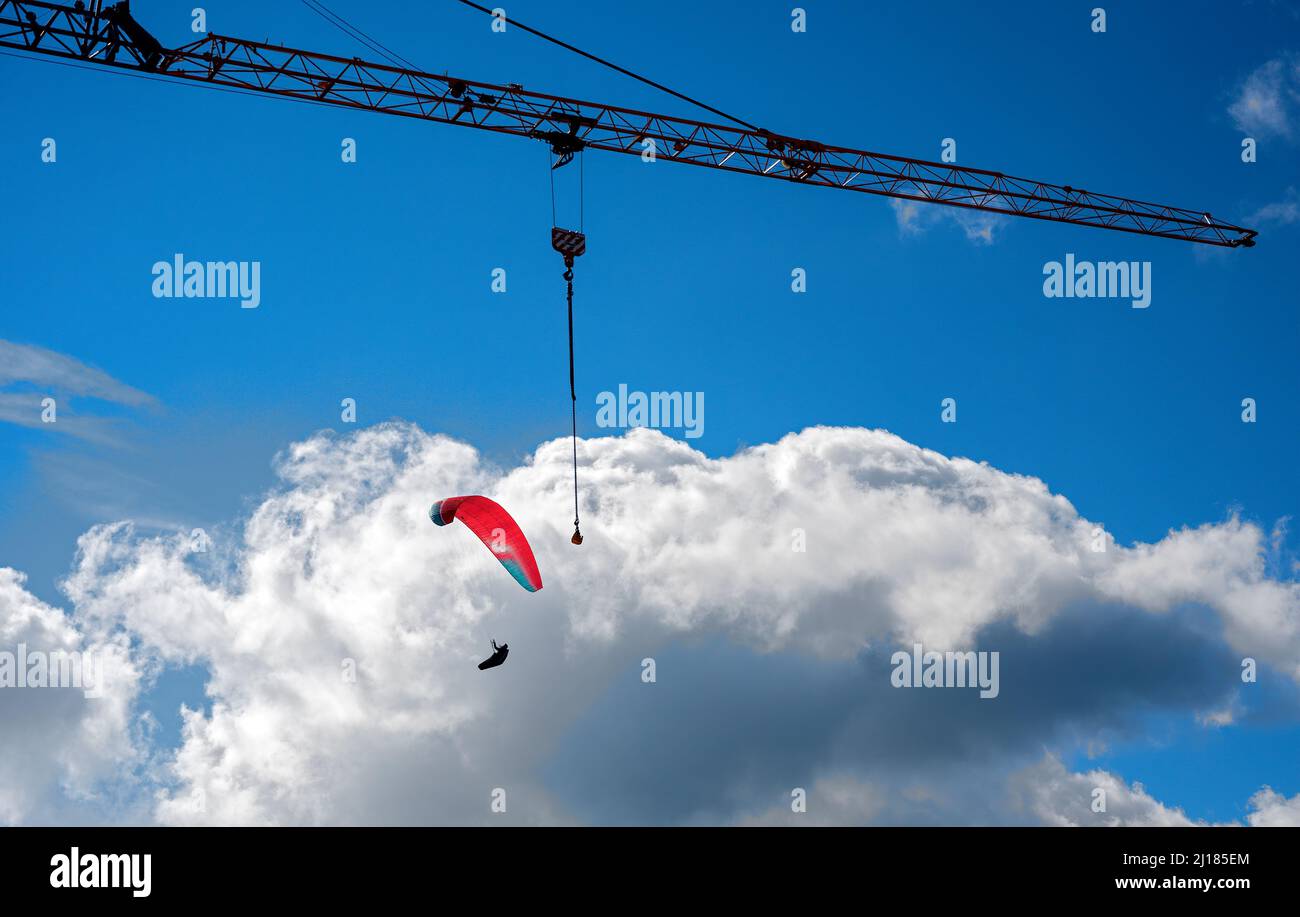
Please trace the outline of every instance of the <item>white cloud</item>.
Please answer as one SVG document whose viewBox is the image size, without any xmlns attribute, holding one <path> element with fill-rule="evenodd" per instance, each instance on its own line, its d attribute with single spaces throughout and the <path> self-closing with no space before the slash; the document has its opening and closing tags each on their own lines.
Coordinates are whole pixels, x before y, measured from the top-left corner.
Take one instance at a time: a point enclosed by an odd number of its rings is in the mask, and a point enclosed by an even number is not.
<svg viewBox="0 0 1300 917">
<path fill-rule="evenodd" d="M 146 393 L 120 382 L 101 370 L 87 365 L 72 357 L 39 347 L 0 340 L 0 385 L 23 382 L 51 390 L 90 397 L 130 406 L 145 407 L 156 404 L 156 400 Z"/>
<path fill-rule="evenodd" d="M 1246 655 L 1264 659 L 1300 681 L 1300 583 L 1269 579 L 1266 570 L 1269 543 L 1262 529 L 1233 520 L 1227 523 L 1173 531 L 1155 545 L 1141 544 L 1122 551 L 1119 561 L 1101 573 L 1096 585 L 1111 598 L 1157 612 L 1183 602 L 1205 603 L 1215 608 L 1224 622 L 1227 644 Z"/>
<path fill-rule="evenodd" d="M 155 816 L 163 822 L 258 823 L 551 823 L 575 818 L 539 777 L 560 739 L 612 684 L 638 683 L 640 661 L 681 637 L 712 639 L 846 666 L 868 644 L 965 648 L 989 627 L 1010 627 L 1030 640 L 1079 603 L 1124 604 L 1135 618 L 1166 615 L 1179 603 L 1201 603 L 1218 613 L 1224 638 L 1235 648 L 1300 677 L 1297 586 L 1266 575 L 1267 534 L 1240 519 L 1172 532 L 1158 544 L 1093 552 L 1092 525 L 1041 481 L 925 450 L 880 430 L 816 428 L 718 460 L 649 429 L 580 443 L 586 544 L 568 545 L 568 441 L 545 443 L 525 465 L 503 472 L 488 466 L 471 447 L 403 424 L 385 424 L 346 436 L 320 435 L 291 447 L 278 464 L 283 484 L 254 510 L 238 541 L 191 555 L 188 537 L 145 538 L 123 523 L 86 532 L 65 589 L 83 633 L 131 635 L 139 670 L 198 662 L 209 668 L 211 713 L 187 712 L 181 749 L 159 779 Z M 547 587 L 526 595 L 461 527 L 435 528 L 425 514 L 434 499 L 458 493 L 487 493 L 511 510 L 533 543 Z M 829 783 L 820 789 L 865 819 L 876 804 L 846 784 Z M 512 643 L 511 661 L 488 675 L 474 668 L 492 637 Z M 499 786 L 508 792 L 506 816 L 489 812 L 490 792 Z M 790 549 L 796 528 L 806 532 L 806 554 Z M 356 660 L 358 681 L 343 679 L 344 660 Z"/>
<path fill-rule="evenodd" d="M 1232 725 L 1236 717 L 1236 711 L 1231 707 L 1225 707 L 1219 709 L 1198 713 L 1196 719 L 1199 724 L 1208 728 L 1219 728 Z"/>
<path fill-rule="evenodd" d="M 805 788 L 804 811 L 795 811 L 793 795 L 788 803 L 773 807 L 758 815 L 740 817 L 735 821 L 736 825 L 746 827 L 787 827 L 860 826 L 871 825 L 887 807 L 887 799 L 880 790 L 866 782 L 849 775 L 820 777 L 811 787 Z"/>
<path fill-rule="evenodd" d="M 1228 111 L 1238 129 L 1249 135 L 1257 137 L 1280 136 L 1289 138 L 1293 136 L 1297 108 L 1300 104 L 1300 55 L 1291 53 L 1266 62 L 1250 74 L 1242 83 Z"/>
<path fill-rule="evenodd" d="M 1052 827 L 1203 827 L 1209 823 L 1189 818 L 1180 808 L 1168 806 L 1152 796 L 1141 783 L 1131 783 L 1103 769 L 1072 773 L 1056 756 L 1047 753 L 1035 763 L 1003 777 L 994 769 L 980 773 L 958 794 L 948 794 L 914 780 L 886 786 L 844 772 L 818 778 L 806 792 L 806 812 L 796 813 L 788 803 L 777 804 L 757 815 L 741 815 L 732 823 L 745 826 L 861 826 L 877 824 L 923 824 L 932 822 L 937 803 L 945 814 L 938 823 L 997 822 L 999 813 L 1024 817 L 1007 819 Z M 1265 786 L 1250 798 L 1246 824 L 1257 827 L 1300 826 L 1300 793 L 1289 799 Z M 1094 810 L 1104 800 L 1104 812 Z"/>
<path fill-rule="evenodd" d="M 895 215 L 900 234 L 904 236 L 918 236 L 941 224 L 951 224 L 960 228 L 968 240 L 979 245 L 993 244 L 996 234 L 1008 223 L 1005 215 L 939 204 L 932 204 L 910 200 L 891 198 L 890 203 Z"/>
<path fill-rule="evenodd" d="M 115 433 L 118 423 L 113 419 L 77 413 L 55 400 L 54 413 L 49 420 L 45 419 L 45 397 L 42 393 L 32 392 L 16 393 L 0 392 L 0 423 L 7 423 L 59 433 L 67 433 L 87 441 L 108 445 L 116 444 L 118 440 Z"/>
<path fill-rule="evenodd" d="M 1300 220 L 1300 195 L 1292 186 L 1281 199 L 1262 206 L 1248 217 L 1247 222 L 1264 226 L 1275 225 L 1273 226 L 1289 225 Z"/>
<path fill-rule="evenodd" d="M 1013 791 L 1042 824 L 1060 826 L 1193 826 L 1207 823 L 1189 819 L 1181 809 L 1167 806 L 1152 797 L 1140 783 L 1126 783 L 1122 778 L 1100 769 L 1082 773 L 1069 772 L 1055 756 L 1047 755 L 1037 764 L 1014 775 L 1010 782 Z M 1248 801 L 1252 811 L 1246 817 L 1247 824 L 1258 827 L 1275 826 L 1300 826 L 1300 794 L 1288 799 L 1265 786 Z M 1097 790 L 1104 791 L 1106 812 L 1092 811 Z"/>
<path fill-rule="evenodd" d="M 140 725 L 132 720 L 131 709 L 143 675 L 129 658 L 123 635 L 85 634 L 58 610 L 41 602 L 24 589 L 25 576 L 10 568 L 0 567 L 0 650 L 14 655 L 15 674 L 20 652 L 34 658 L 36 654 L 78 653 L 102 665 L 103 679 L 100 697 L 90 697 L 78 687 L 20 687 L 12 684 L 0 689 L 0 729 L 4 736 L 4 754 L 0 756 L 0 825 L 61 815 L 71 821 L 83 821 L 99 808 L 96 800 L 102 783 L 120 782 L 120 774 L 140 762 L 136 741 Z"/>
<path fill-rule="evenodd" d="M 116 432 L 122 423 L 116 418 L 96 416 L 71 408 L 73 397 L 85 397 L 131 408 L 155 408 L 159 405 L 154 397 L 117 380 L 108 374 L 67 355 L 43 348 L 0 340 L 0 386 L 19 385 L 19 391 L 0 391 L 0 421 L 60 433 L 65 433 L 93 442 L 112 445 L 118 442 Z M 47 418 L 45 400 L 48 396 L 54 399 L 53 414 Z"/>
<path fill-rule="evenodd" d="M 1069 772 L 1057 758 L 1047 755 L 1041 762 L 1015 775 L 1011 781 L 1012 791 L 1020 796 L 1023 806 L 1043 825 L 1067 827 L 1108 826 L 1150 827 L 1155 826 L 1190 826 L 1196 824 L 1179 809 L 1167 807 L 1149 795 L 1140 783 L 1129 784 L 1114 775 L 1099 769 L 1083 773 Z M 1093 811 L 1094 801 L 1104 798 L 1105 812 Z"/>
<path fill-rule="evenodd" d="M 1300 794 L 1287 798 L 1268 787 L 1264 787 L 1251 798 L 1250 803 L 1253 810 L 1247 817 L 1248 823 L 1254 827 L 1300 827 Z"/>
</svg>

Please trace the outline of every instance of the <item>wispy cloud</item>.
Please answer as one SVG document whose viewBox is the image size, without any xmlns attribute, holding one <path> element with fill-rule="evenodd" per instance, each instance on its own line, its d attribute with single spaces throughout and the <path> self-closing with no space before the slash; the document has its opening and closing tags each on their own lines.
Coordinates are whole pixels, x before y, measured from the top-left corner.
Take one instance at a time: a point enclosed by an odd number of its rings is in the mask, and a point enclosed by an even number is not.
<svg viewBox="0 0 1300 917">
<path fill-rule="evenodd" d="M 119 381 L 107 373 L 65 354 L 37 346 L 0 340 L 0 387 L 8 386 L 10 390 L 0 390 L 0 422 L 65 433 L 93 442 L 112 444 L 117 441 L 116 431 L 122 422 L 118 419 L 90 414 L 71 408 L 72 398 L 89 398 L 129 408 L 157 408 L 158 402 L 152 395 Z M 45 398 L 54 398 L 54 405 L 47 405 Z"/>
<path fill-rule="evenodd" d="M 917 236 L 940 224 L 955 224 L 962 230 L 968 240 L 980 245 L 992 245 L 995 236 L 1007 222 L 1003 215 L 943 205 L 933 204 L 895 198 L 890 201 L 902 236 Z"/>
<path fill-rule="evenodd" d="M 1278 136 L 1294 138 L 1297 114 L 1300 110 L 1300 54 L 1287 53 L 1260 66 L 1243 81 L 1234 100 L 1228 107 L 1228 113 L 1238 128 L 1245 133 L 1258 137 Z"/>
<path fill-rule="evenodd" d="M 1275 226 L 1292 224 L 1300 220 L 1300 196 L 1295 188 L 1291 186 L 1280 200 L 1262 206 L 1248 217 L 1247 222 L 1264 226 L 1271 225 Z"/>
<path fill-rule="evenodd" d="M 41 347 L 0 340 L 0 386 L 15 382 L 26 382 L 70 395 L 80 395 L 135 407 L 155 406 L 157 402 L 152 396 L 117 380 L 103 371 L 88 365 L 70 356 Z"/>
<path fill-rule="evenodd" d="M 33 428 L 40 428 L 72 435 L 82 439 L 107 445 L 117 444 L 118 439 L 114 431 L 120 423 L 115 419 L 74 413 L 70 409 L 54 404 L 54 415 L 47 415 L 43 395 L 36 393 L 22 393 L 0 392 L 0 423 L 8 423 Z M 52 416 L 51 420 L 44 420 L 43 416 Z"/>
</svg>

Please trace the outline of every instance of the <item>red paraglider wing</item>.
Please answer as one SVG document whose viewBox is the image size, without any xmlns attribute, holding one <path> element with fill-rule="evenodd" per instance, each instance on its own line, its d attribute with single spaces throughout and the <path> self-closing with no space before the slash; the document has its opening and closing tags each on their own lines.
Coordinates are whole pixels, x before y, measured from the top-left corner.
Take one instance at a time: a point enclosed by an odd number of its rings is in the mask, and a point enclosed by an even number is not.
<svg viewBox="0 0 1300 917">
<path fill-rule="evenodd" d="M 535 592 L 542 588 L 541 576 L 531 548 L 517 523 L 503 507 L 487 497 L 475 495 L 446 498 L 436 503 L 430 508 L 430 519 L 441 527 L 459 518 L 493 553 L 512 576 L 528 591 Z"/>
</svg>

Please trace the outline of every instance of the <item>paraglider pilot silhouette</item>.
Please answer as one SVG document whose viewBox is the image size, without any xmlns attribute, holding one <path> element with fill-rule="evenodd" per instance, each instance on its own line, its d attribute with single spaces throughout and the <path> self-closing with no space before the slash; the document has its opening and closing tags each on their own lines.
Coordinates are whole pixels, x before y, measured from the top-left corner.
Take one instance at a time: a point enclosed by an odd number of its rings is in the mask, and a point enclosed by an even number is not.
<svg viewBox="0 0 1300 917">
<path fill-rule="evenodd" d="M 516 522 L 499 504 L 483 496 L 449 497 L 434 504 L 429 511 L 430 519 L 439 526 L 445 526 L 458 518 L 487 546 L 516 581 L 530 593 L 542 589 L 542 580 L 530 546 Z M 499 666 L 504 662 L 508 653 L 508 644 L 497 645 L 493 639 L 493 655 L 477 666 L 481 670 Z"/>
<path fill-rule="evenodd" d="M 494 639 L 492 641 L 493 653 L 489 658 L 478 664 L 479 670 L 484 670 L 502 665 L 507 657 L 509 650 L 508 644 L 503 644 L 498 647 Z"/>
</svg>

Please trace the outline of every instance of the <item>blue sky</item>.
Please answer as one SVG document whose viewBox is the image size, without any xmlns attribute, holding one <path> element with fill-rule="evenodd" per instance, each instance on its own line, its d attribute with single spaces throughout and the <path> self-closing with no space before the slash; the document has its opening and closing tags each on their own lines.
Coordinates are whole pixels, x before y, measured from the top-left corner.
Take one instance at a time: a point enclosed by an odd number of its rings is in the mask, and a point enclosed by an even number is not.
<svg viewBox="0 0 1300 917">
<path fill-rule="evenodd" d="M 161 530 L 232 526 L 273 482 L 272 455 L 338 420 L 341 398 L 357 399 L 359 427 L 399 417 L 472 443 L 507 468 L 568 427 L 561 264 L 549 247 L 548 151 L 541 144 L 430 124 L 110 75 L 1 56 L 1 161 L 9 210 L 0 257 L 4 339 L 68 354 L 157 399 L 142 411 L 74 399 L 73 409 L 121 418 L 118 443 L 108 446 L 12 424 L 0 424 L 0 563 L 28 572 L 31 592 L 56 605 L 78 535 L 95 523 L 130 517 Z M 1300 448 L 1294 217 L 1263 224 L 1257 248 L 1231 251 L 1032 221 L 1008 221 L 983 245 L 949 219 L 907 234 L 887 200 L 598 153 L 585 158 L 587 253 L 576 268 L 579 433 L 596 436 L 594 395 L 626 382 L 630 389 L 705 392 L 706 433 L 689 444 L 715 458 L 817 424 L 881 427 L 923 447 L 1041 479 L 1124 543 L 1160 540 L 1170 528 L 1221 522 L 1234 513 L 1267 529 L 1296 513 L 1295 460 Z M 731 0 L 708 6 L 513 1 L 509 14 L 778 132 L 878 151 L 938 159 L 942 138 L 956 138 L 959 163 L 1211 212 L 1238 225 L 1267 206 L 1295 199 L 1300 132 L 1259 137 L 1259 162 L 1240 162 L 1242 131 L 1228 112 L 1250 73 L 1300 48 L 1300 20 L 1286 3 L 1109 3 L 1106 34 L 1089 30 L 1089 3 L 808 3 L 808 33 L 791 33 L 788 3 Z M 1254 715 L 1207 735 L 1178 710 L 1152 713 L 1152 726 L 1080 765 L 1108 767 L 1197 818 L 1235 818 L 1259 785 L 1300 793 L 1295 691 L 1281 689 Z M 330 6 L 426 70 L 695 117 L 690 107 L 517 31 L 493 35 L 482 15 L 448 2 L 335 3 Z M 210 31 L 348 55 L 368 53 L 297 3 L 223 2 L 206 7 Z M 150 266 L 174 255 L 262 262 L 262 306 L 244 311 L 231 301 L 153 299 Z M 1069 253 L 1081 260 L 1151 261 L 1154 284 L 1151 308 L 1135 310 L 1125 301 L 1044 299 L 1042 266 Z M 133 11 L 166 45 L 187 42 L 190 4 L 138 0 Z M 198 677 L 169 678 L 149 701 L 164 723 L 179 697 L 198 704 Z M 1275 576 L 1290 577 L 1295 535 L 1284 535 Z M 957 398 L 959 422 L 940 423 L 940 400 Z M 58 164 L 39 161 L 43 137 L 57 139 Z M 342 138 L 357 139 L 358 163 L 340 162 Z M 791 269 L 807 270 L 808 293 L 791 293 Z M 1259 422 L 1240 422 L 1244 397 L 1257 399 Z M 506 268 L 508 293 L 491 292 L 491 271 Z"/>
</svg>

